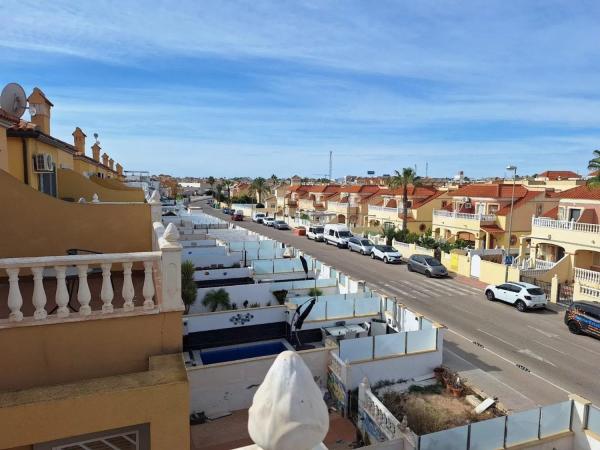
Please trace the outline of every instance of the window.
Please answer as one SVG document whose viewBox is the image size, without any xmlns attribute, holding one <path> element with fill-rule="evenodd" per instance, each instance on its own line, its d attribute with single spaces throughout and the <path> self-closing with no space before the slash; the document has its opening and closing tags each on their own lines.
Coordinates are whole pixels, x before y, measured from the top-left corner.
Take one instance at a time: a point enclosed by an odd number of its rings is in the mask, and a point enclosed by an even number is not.
<svg viewBox="0 0 600 450">
<path fill-rule="evenodd" d="M 541 216 L 543 211 L 543 205 L 541 204 L 536 204 L 536 216 Z"/>
<path fill-rule="evenodd" d="M 565 208 L 563 207 L 559 207 L 558 212 L 558 219 L 561 220 L 565 220 Z"/>
<path fill-rule="evenodd" d="M 444 208 L 448 206 L 448 202 L 447 200 L 443 200 L 441 203 L 441 208 Z"/>
<path fill-rule="evenodd" d="M 488 207 L 488 213 L 491 214 L 495 214 L 497 213 L 499 209 L 499 205 L 497 204 L 490 204 Z"/>
<path fill-rule="evenodd" d="M 570 208 L 568 214 L 568 220 L 570 221 L 574 221 L 576 222 L 579 218 L 581 214 L 581 209 Z"/>
<path fill-rule="evenodd" d="M 57 198 L 56 173 L 55 167 L 52 172 L 39 173 L 38 176 L 39 191 Z"/>
</svg>

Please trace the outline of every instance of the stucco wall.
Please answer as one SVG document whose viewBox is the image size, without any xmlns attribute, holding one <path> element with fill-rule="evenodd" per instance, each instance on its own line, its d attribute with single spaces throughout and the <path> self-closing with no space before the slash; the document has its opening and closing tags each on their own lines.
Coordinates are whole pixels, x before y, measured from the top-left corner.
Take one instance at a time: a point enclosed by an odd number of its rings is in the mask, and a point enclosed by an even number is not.
<svg viewBox="0 0 600 450">
<path fill-rule="evenodd" d="M 150 204 L 81 204 L 62 201 L 41 193 L 22 183 L 4 171 L 0 171 L 0 202 L 3 217 L 11 220 L 0 220 L 0 257 L 5 258 L 11 257 L 65 255 L 67 249 L 72 248 L 86 249 L 105 253 L 118 252 L 152 251 L 152 233 Z"/>
<path fill-rule="evenodd" d="M 4 390 L 21 389 L 146 370 L 149 356 L 180 352 L 182 347 L 181 311 L 171 313 L 147 314 L 97 319 L 92 318 L 70 322 L 55 323 L 46 325 L 10 326 L 0 331 L 0 355 L 2 355 L 2 367 L 11 369 L 4 370 L 0 379 L 0 391 Z"/>
<path fill-rule="evenodd" d="M 28 448 L 32 444 L 145 423 L 150 423 L 150 446 L 154 449 L 189 449 L 189 393 L 185 370 L 180 354 L 151 358 L 150 363 L 146 362 L 150 369 L 139 373 L 92 380 L 78 383 L 0 394 L 0 420 L 2 431 L 0 435 L 0 448 Z"/>
<path fill-rule="evenodd" d="M 140 189 L 133 189 L 127 190 L 110 188 L 107 186 L 94 182 L 73 170 L 67 169 L 57 169 L 57 185 L 59 198 L 69 198 L 78 201 L 82 196 L 87 202 L 91 201 L 94 194 L 98 195 L 100 201 L 107 202 L 144 202 L 144 192 Z"/>
</svg>

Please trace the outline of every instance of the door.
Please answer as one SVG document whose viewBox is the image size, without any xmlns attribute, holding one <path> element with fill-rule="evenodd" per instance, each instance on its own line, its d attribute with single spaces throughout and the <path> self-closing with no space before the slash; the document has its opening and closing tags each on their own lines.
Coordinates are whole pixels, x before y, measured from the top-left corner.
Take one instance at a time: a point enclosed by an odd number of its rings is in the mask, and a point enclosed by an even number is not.
<svg viewBox="0 0 600 450">
<path fill-rule="evenodd" d="M 481 257 L 478 255 L 474 255 L 471 259 L 471 277 L 479 278 L 480 272 L 480 267 Z"/>
<path fill-rule="evenodd" d="M 502 301 L 513 303 L 514 302 L 514 298 L 515 296 L 511 286 L 507 284 L 503 284 L 496 287 L 496 298 Z"/>
</svg>

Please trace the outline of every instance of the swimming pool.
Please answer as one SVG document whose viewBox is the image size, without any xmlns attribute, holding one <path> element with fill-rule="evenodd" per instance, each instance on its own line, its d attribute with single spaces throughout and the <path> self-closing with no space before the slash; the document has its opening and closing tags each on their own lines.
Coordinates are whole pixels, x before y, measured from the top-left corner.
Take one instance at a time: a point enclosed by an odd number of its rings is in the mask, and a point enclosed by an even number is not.
<svg viewBox="0 0 600 450">
<path fill-rule="evenodd" d="M 201 358 L 204 365 L 233 361 L 263 356 L 276 355 L 286 350 L 292 350 L 292 347 L 283 340 L 272 340 L 268 341 L 258 342 L 253 343 L 202 350 L 200 353 Z"/>
</svg>

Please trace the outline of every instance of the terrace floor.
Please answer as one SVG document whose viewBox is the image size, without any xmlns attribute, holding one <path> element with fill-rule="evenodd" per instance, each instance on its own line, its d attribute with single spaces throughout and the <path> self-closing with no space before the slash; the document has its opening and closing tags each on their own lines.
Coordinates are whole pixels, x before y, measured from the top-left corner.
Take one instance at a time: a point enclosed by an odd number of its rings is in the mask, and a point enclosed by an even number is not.
<svg viewBox="0 0 600 450">
<path fill-rule="evenodd" d="M 191 450 L 229 450 L 253 444 L 248 434 L 247 428 L 248 414 L 247 409 L 234 412 L 228 416 L 203 424 L 191 426 Z M 354 448 L 353 443 L 356 438 L 356 430 L 352 422 L 336 413 L 330 413 L 330 421 L 329 430 L 324 442 L 329 450 L 338 450 Z"/>
</svg>

